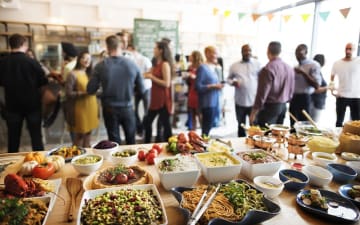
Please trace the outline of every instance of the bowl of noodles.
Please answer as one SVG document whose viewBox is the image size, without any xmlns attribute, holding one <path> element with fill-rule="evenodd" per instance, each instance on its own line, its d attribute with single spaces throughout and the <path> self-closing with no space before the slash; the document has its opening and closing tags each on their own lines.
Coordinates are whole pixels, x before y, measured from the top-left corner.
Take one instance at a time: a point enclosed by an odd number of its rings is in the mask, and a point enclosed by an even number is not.
<svg viewBox="0 0 360 225">
<path fill-rule="evenodd" d="M 227 183 L 222 183 L 220 188 L 214 199 L 198 222 L 201 225 L 216 225 L 231 224 L 235 225 L 252 224 L 259 224 L 275 216 L 280 213 L 280 206 L 266 197 L 265 198 L 263 193 L 243 180 L 234 180 Z M 182 187 L 177 187 L 170 190 L 179 203 L 179 207 L 187 220 L 190 220 L 191 215 L 205 190 L 207 190 L 208 196 L 215 189 L 210 185 L 201 185 L 194 188 Z M 245 208 L 244 205 L 250 206 Z"/>
</svg>

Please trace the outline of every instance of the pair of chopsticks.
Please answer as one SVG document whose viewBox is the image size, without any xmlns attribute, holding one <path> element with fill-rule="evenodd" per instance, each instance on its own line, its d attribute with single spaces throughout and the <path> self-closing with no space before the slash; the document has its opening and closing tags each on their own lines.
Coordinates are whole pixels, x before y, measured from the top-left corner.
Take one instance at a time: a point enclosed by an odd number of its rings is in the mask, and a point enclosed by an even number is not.
<svg viewBox="0 0 360 225">
<path fill-rule="evenodd" d="M 195 225 L 210 205 L 211 203 L 214 199 L 215 198 L 218 191 L 221 186 L 221 184 L 218 184 L 215 190 L 204 204 L 203 203 L 207 195 L 207 191 L 209 190 L 205 190 L 200 200 L 190 218 L 187 224 L 188 225 Z"/>
<path fill-rule="evenodd" d="M 315 122 L 312 118 L 306 111 L 306 110 L 303 109 L 302 112 L 303 114 L 312 125 L 317 129 L 318 129 L 318 128 Z M 290 111 L 289 113 L 290 117 L 296 122 L 298 122 L 298 120 Z"/>
</svg>

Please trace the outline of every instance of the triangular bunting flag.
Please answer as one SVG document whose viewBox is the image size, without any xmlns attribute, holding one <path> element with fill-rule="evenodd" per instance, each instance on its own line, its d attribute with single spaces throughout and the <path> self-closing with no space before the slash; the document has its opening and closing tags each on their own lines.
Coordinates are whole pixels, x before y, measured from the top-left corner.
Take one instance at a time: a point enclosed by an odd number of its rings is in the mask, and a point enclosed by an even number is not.
<svg viewBox="0 0 360 225">
<path fill-rule="evenodd" d="M 325 12 L 319 12 L 319 16 L 325 21 L 326 21 L 330 13 L 331 12 L 327 11 Z"/>
<path fill-rule="evenodd" d="M 259 14 L 252 14 L 252 17 L 254 22 L 260 17 L 262 16 Z"/>
<path fill-rule="evenodd" d="M 345 19 L 346 19 L 351 8 L 343 8 L 345 9 L 340 9 L 341 14 L 343 15 Z"/>
<path fill-rule="evenodd" d="M 238 13 L 238 19 L 240 20 L 247 14 L 244 13 Z"/>
<path fill-rule="evenodd" d="M 229 17 L 231 15 L 231 11 L 229 10 L 225 10 L 224 13 L 224 17 Z"/>
<path fill-rule="evenodd" d="M 213 15 L 216 16 L 218 14 L 219 10 L 218 8 L 213 8 Z"/>
<path fill-rule="evenodd" d="M 268 14 L 267 17 L 270 22 L 273 18 L 275 16 L 273 15 L 275 14 Z"/>
<path fill-rule="evenodd" d="M 292 15 L 284 15 L 283 17 L 285 22 L 288 22 L 290 20 L 291 16 Z"/>
<path fill-rule="evenodd" d="M 309 19 L 310 15 L 311 14 L 302 14 L 301 16 L 304 22 L 305 22 Z"/>
</svg>

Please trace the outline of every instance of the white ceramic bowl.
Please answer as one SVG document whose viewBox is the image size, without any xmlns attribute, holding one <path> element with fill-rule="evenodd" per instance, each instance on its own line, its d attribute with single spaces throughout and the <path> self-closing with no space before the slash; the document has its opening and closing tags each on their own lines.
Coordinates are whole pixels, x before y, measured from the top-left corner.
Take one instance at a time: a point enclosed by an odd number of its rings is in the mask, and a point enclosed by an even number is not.
<svg viewBox="0 0 360 225">
<path fill-rule="evenodd" d="M 337 157 L 334 153 L 318 152 L 312 152 L 312 156 L 313 160 L 316 164 L 320 166 L 325 167 L 330 163 L 336 163 L 337 161 Z"/>
<path fill-rule="evenodd" d="M 357 179 L 360 180 L 360 161 L 347 161 L 346 164 L 348 166 L 355 170 L 357 173 Z"/>
<path fill-rule="evenodd" d="M 194 155 L 201 169 L 202 173 L 209 183 L 227 182 L 233 179 L 240 173 L 241 169 L 241 164 L 239 160 L 230 154 L 226 152 L 208 152 L 204 153 L 199 153 Z M 225 159 L 228 163 L 223 163 Z M 215 159 L 215 164 L 214 162 Z"/>
<path fill-rule="evenodd" d="M 279 170 L 282 164 L 281 160 L 271 155 L 267 152 L 263 150 L 252 150 L 254 151 L 239 152 L 238 151 L 237 156 L 242 164 L 241 174 L 242 174 L 252 180 L 254 177 L 259 176 L 272 176 L 276 174 Z M 251 163 L 251 162 L 244 159 L 244 154 L 261 154 L 265 157 L 274 160 L 271 162 L 267 162 Z"/>
<path fill-rule="evenodd" d="M 258 176 L 253 179 L 253 181 L 255 186 L 258 190 L 262 191 L 265 195 L 266 196 L 270 198 L 274 198 L 279 195 L 282 191 L 284 187 L 284 184 L 277 178 L 270 176 Z M 273 184 L 275 185 L 270 185 Z"/>
<path fill-rule="evenodd" d="M 96 148 L 96 145 L 100 143 L 99 142 L 95 144 L 92 147 L 92 149 L 93 153 L 102 155 L 105 160 L 110 160 L 111 154 L 111 152 L 118 149 L 119 147 L 118 143 L 114 142 L 110 142 L 115 146 L 113 147 L 111 147 L 102 149 Z"/>
<path fill-rule="evenodd" d="M 310 180 L 309 183 L 315 186 L 316 186 L 322 187 L 328 185 L 331 181 L 333 177 L 332 173 L 326 169 L 323 168 L 318 166 L 310 165 L 308 165 L 303 167 L 302 172 L 303 172 L 308 176 Z"/>
<path fill-rule="evenodd" d="M 201 171 L 195 159 L 191 156 L 172 156 L 174 157 L 155 158 L 155 164 L 157 171 L 159 175 L 160 181 L 163 187 L 168 190 L 175 187 L 191 187 L 195 184 L 199 177 Z M 172 166 L 164 166 L 165 162 L 170 162 L 175 165 L 176 169 L 169 169 L 174 167 Z"/>
<path fill-rule="evenodd" d="M 81 174 L 88 175 L 96 171 L 102 166 L 103 162 L 103 156 L 98 154 L 83 154 L 85 155 L 81 155 L 74 157 L 71 161 L 71 163 L 75 170 L 76 170 Z M 92 159 L 96 158 L 99 160 L 91 160 L 91 162 L 86 162 L 88 158 L 92 158 Z"/>
<path fill-rule="evenodd" d="M 128 148 L 124 148 L 126 149 L 117 149 L 112 151 L 110 155 L 110 158 L 113 163 L 116 164 L 133 165 L 137 160 L 137 151 L 134 149 Z"/>
</svg>

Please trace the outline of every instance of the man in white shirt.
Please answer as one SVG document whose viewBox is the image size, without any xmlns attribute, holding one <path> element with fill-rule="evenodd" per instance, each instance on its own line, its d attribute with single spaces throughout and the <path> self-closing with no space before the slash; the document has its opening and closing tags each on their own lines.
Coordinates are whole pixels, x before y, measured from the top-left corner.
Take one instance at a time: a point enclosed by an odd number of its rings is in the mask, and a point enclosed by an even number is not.
<svg viewBox="0 0 360 225">
<path fill-rule="evenodd" d="M 350 107 L 350 114 L 352 120 L 360 120 L 360 90 L 359 86 L 360 80 L 360 57 L 351 57 L 355 49 L 354 45 L 351 43 L 347 43 L 345 49 L 345 57 L 335 62 L 332 69 L 330 86 L 334 87 L 334 80 L 337 75 L 338 79 L 338 86 L 336 90 L 332 88 L 332 93 L 336 98 L 336 112 L 337 114 L 336 127 L 342 127 L 347 105 Z"/>
<path fill-rule="evenodd" d="M 252 107 L 254 103 L 258 84 L 258 74 L 260 70 L 260 63 L 254 58 L 252 58 L 252 48 L 247 44 L 242 46 L 242 60 L 234 63 L 230 66 L 229 74 L 227 79 L 230 84 L 235 87 L 235 104 L 236 116 L 238 123 L 238 137 L 242 137 L 246 136 L 245 129 L 240 125 L 246 123 L 246 117 L 250 115 Z"/>
</svg>

